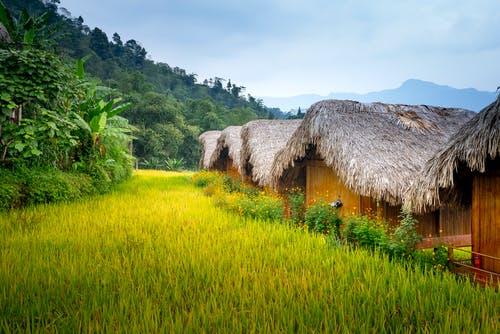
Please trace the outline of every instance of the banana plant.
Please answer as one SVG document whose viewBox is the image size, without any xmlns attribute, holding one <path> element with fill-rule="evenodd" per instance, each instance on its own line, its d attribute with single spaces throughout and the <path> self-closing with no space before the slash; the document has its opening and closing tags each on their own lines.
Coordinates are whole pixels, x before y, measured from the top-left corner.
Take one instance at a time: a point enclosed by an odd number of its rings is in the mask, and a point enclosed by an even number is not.
<svg viewBox="0 0 500 334">
<path fill-rule="evenodd" d="M 92 138 L 92 146 L 93 150 L 98 149 L 102 153 L 104 148 L 103 145 L 102 138 L 108 125 L 108 119 L 109 119 L 119 114 L 130 107 L 130 103 L 119 104 L 122 100 L 120 97 L 107 102 L 103 100 L 98 100 L 96 106 L 87 112 L 84 110 L 80 110 L 83 117 L 79 113 L 74 113 L 74 116 L 78 125 L 83 129 L 88 131 Z"/>
<path fill-rule="evenodd" d="M 107 99 L 113 91 L 105 87 L 100 87 L 94 84 L 88 85 L 88 82 L 84 81 L 84 83 L 87 87 L 87 95 L 79 105 L 79 109 L 78 113 L 74 113 L 74 116 L 78 125 L 83 129 L 88 131 L 92 138 L 92 150 L 99 149 L 101 156 L 104 149 L 102 139 L 104 133 L 108 125 L 108 119 L 116 116 L 131 106 L 131 103 L 121 103 L 122 98 Z M 76 74 L 79 79 L 84 79 L 84 72 L 83 65 L 87 58 L 87 57 L 77 60 L 76 67 Z M 96 93 L 99 87 L 100 91 L 104 92 L 104 96 L 98 97 Z"/>
<path fill-rule="evenodd" d="M 165 166 L 167 171 L 179 171 L 183 169 L 185 164 L 185 162 L 183 158 L 175 158 L 171 157 L 173 158 L 167 158 L 165 161 Z"/>
</svg>

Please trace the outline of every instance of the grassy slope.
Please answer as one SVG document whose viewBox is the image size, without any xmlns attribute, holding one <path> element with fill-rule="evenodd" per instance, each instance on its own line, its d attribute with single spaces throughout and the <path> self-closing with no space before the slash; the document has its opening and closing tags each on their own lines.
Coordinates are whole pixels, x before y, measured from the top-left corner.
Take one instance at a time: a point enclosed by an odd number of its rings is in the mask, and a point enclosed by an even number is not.
<svg viewBox="0 0 500 334">
<path fill-rule="evenodd" d="M 384 259 L 362 252 L 330 247 L 322 237 L 276 224 L 247 221 L 214 208 L 212 201 L 192 186 L 185 175 L 142 171 L 115 193 L 75 204 L 64 204 L 33 208 L 0 216 L 0 332 L 16 329 L 80 332 L 99 330 L 110 331 L 125 330 L 143 332 L 203 330 L 207 332 L 266 331 L 390 332 L 404 330 L 431 332 L 492 332 L 499 327 L 500 302 L 499 294 L 490 289 L 475 288 L 468 283 L 457 283 L 454 277 L 447 274 L 434 276 L 425 273 L 409 271 Z"/>
</svg>

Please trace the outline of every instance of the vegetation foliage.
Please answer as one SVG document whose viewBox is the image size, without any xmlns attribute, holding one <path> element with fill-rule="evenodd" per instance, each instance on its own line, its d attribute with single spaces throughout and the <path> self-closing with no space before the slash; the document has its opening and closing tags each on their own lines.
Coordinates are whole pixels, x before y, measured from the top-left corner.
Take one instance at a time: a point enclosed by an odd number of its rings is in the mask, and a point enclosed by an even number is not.
<svg viewBox="0 0 500 334">
<path fill-rule="evenodd" d="M 131 103 L 123 103 L 118 91 L 105 87 L 85 78 L 83 64 L 85 59 L 80 59 L 71 66 L 59 56 L 46 50 L 47 45 L 42 38 L 48 16 L 44 14 L 39 18 L 24 9 L 17 20 L 0 1 L 0 21 L 8 30 L 11 38 L 0 43 L 0 142 L 0 173 L 4 175 L 2 187 L 5 193 L 0 196 L 0 209 L 7 209 L 24 205 L 79 198 L 83 195 L 107 191 L 112 185 L 130 177 L 133 159 L 129 149 L 132 127 L 119 114 L 129 107 Z"/>
<path fill-rule="evenodd" d="M 289 209 L 289 218 L 293 225 L 300 227 L 304 223 L 305 211 L 305 193 L 299 188 L 294 188 L 287 191 L 287 197 Z"/>
<path fill-rule="evenodd" d="M 200 148 L 197 139 L 200 133 L 209 130 L 222 129 L 230 125 L 240 125 L 257 118 L 269 118 L 284 117 L 280 110 L 267 108 L 262 101 L 244 93 L 245 87 L 236 84 L 230 80 L 216 77 L 197 82 L 197 75 L 180 68 L 148 59 L 146 50 L 134 38 L 124 42 L 117 32 L 110 38 L 98 27 L 92 29 L 84 24 L 84 20 L 81 16 L 75 17 L 61 6 L 58 0 L 2 0 L 15 18 L 27 15 L 45 24 L 35 31 L 35 39 L 47 50 L 67 59 L 71 62 L 87 57 L 86 72 L 101 85 L 116 89 L 123 93 L 124 101 L 132 102 L 132 106 L 122 114 L 136 128 L 133 151 L 141 167 L 146 167 L 145 160 L 158 159 L 163 161 L 169 158 L 183 159 L 187 168 L 196 168 L 199 160 Z M 24 31 L 34 24 L 25 25 Z"/>
<path fill-rule="evenodd" d="M 338 215 L 338 211 L 334 208 L 332 208 L 330 204 L 324 201 L 318 201 L 318 202 L 308 207 L 304 215 L 304 221 L 310 231 L 326 234 L 333 232 L 335 237 L 340 238 L 340 226 L 342 221 Z"/>
<path fill-rule="evenodd" d="M 268 220 L 276 222 L 283 222 L 300 229 L 306 228 L 311 232 L 326 235 L 332 245 L 346 245 L 351 248 L 360 248 L 384 253 L 392 260 L 407 262 L 420 267 L 442 270 L 447 268 L 448 260 L 448 255 L 445 247 L 438 247 L 431 252 L 417 250 L 418 243 L 422 241 L 422 236 L 417 233 L 416 228 L 417 222 L 410 212 L 402 211 L 400 225 L 394 229 L 389 229 L 387 223 L 372 214 L 362 215 L 353 213 L 343 217 L 338 216 L 338 210 L 325 201 L 319 200 L 305 207 L 305 193 L 299 188 L 294 188 L 287 191 L 287 200 L 288 212 L 285 208 L 285 203 L 279 195 L 265 191 L 243 183 L 217 171 L 208 171 L 204 170 L 194 175 L 192 179 L 195 185 L 204 188 L 205 195 L 212 196 L 216 205 L 243 216 Z"/>
<path fill-rule="evenodd" d="M 499 326 L 498 312 L 500 300 L 494 289 L 477 287 L 467 281 L 458 281 L 452 274 L 423 270 L 412 270 L 390 261 L 385 255 L 357 248 L 331 247 L 323 235 L 293 228 L 285 224 L 271 224 L 230 213 L 215 207 L 213 198 L 205 196 L 187 179 L 186 174 L 147 171 L 141 171 L 113 193 L 68 204 L 49 205 L 11 211 L 0 215 L 0 332 L 213 332 L 224 333 L 247 332 L 415 332 L 494 333 Z"/>
<path fill-rule="evenodd" d="M 193 176 L 193 182 L 199 186 L 205 187 L 205 194 L 213 197 L 215 205 L 224 208 L 241 216 L 261 219 L 271 221 L 280 221 L 283 219 L 284 207 L 282 198 L 276 195 L 265 192 L 245 184 L 222 173 L 216 172 L 202 171 Z"/>
</svg>

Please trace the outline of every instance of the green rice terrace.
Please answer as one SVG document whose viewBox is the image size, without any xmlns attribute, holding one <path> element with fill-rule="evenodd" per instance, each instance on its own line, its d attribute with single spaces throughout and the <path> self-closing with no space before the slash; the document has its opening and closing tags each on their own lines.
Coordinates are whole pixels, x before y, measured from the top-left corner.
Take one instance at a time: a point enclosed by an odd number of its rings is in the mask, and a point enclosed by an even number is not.
<svg viewBox="0 0 500 334">
<path fill-rule="evenodd" d="M 190 173 L 140 171 L 110 194 L 87 198 L 78 202 L 42 205 L 0 213 L 0 332 L 208 332 L 300 332 L 356 333 L 360 332 L 495 333 L 500 327 L 500 296 L 492 287 L 483 288 L 448 272 L 392 261 L 383 253 L 345 246 L 334 242 L 329 236 L 269 220 L 252 218 L 216 206 L 217 196 L 206 196 L 207 191 L 193 184 Z"/>
</svg>

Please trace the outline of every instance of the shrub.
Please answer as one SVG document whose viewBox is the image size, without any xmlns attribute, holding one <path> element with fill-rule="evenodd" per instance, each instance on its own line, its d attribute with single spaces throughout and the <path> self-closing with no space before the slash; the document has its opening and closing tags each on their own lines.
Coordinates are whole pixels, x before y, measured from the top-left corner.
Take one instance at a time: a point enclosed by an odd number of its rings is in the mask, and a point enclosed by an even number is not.
<svg viewBox="0 0 500 334">
<path fill-rule="evenodd" d="M 63 172 L 54 168 L 32 168 L 30 169 L 22 167 L 15 170 L 0 168 L 0 176 L 2 180 L 0 184 L 0 210 L 6 210 L 19 207 L 46 203 L 75 200 L 91 194 L 100 193 L 104 189 L 109 189 L 105 186 L 101 186 L 101 181 L 97 179 L 93 179 L 89 175 L 82 173 Z"/>
<path fill-rule="evenodd" d="M 198 187 L 206 188 L 204 187 L 206 187 L 218 177 L 217 173 L 205 170 L 203 170 L 193 175 L 192 178 L 193 183 Z"/>
<path fill-rule="evenodd" d="M 202 171 L 192 176 L 192 180 L 196 186 L 203 188 L 205 195 L 217 197 L 227 192 L 227 187 L 225 183 L 224 176 L 221 172 L 208 171 Z"/>
<path fill-rule="evenodd" d="M 304 222 L 305 210 L 304 204 L 305 200 L 305 192 L 298 188 L 292 188 L 288 193 L 287 197 L 289 206 L 290 214 L 290 220 L 293 224 L 297 226 L 301 226 Z"/>
<path fill-rule="evenodd" d="M 337 236 L 340 237 L 340 226 L 342 221 L 338 215 L 337 210 L 331 207 L 330 204 L 323 201 L 320 201 L 312 205 L 306 210 L 304 220 L 305 223 L 308 227 L 309 231 L 313 231 L 319 233 L 328 234 L 332 232 Z"/>
<path fill-rule="evenodd" d="M 149 169 L 160 170 L 164 168 L 165 168 L 164 163 L 161 158 L 153 156 L 148 159 L 144 159 L 141 161 L 139 161 L 139 166 L 140 168 Z"/>
<path fill-rule="evenodd" d="M 246 201 L 252 209 L 250 210 L 249 215 L 259 219 L 279 221 L 283 218 L 284 208 L 282 199 L 276 196 L 262 192 L 259 196 L 255 196 L 253 199 L 249 197 L 250 201 Z M 242 205 L 246 202 L 244 201 L 241 206 L 243 210 L 247 209 L 245 205 Z"/>
<path fill-rule="evenodd" d="M 224 208 L 241 216 L 250 217 L 266 220 L 280 221 L 283 218 L 284 208 L 281 198 L 272 194 L 265 193 L 264 191 L 260 192 L 259 195 L 249 196 L 244 193 L 238 192 L 234 192 L 215 191 L 214 197 L 214 201 L 216 205 Z"/>
<path fill-rule="evenodd" d="M 448 264 L 448 250 L 443 243 L 432 249 L 427 249 L 417 250 L 412 253 L 412 259 L 415 263 L 424 268 L 431 268 L 437 270 L 443 270 L 447 268 Z"/>
<path fill-rule="evenodd" d="M 409 258 L 413 257 L 414 253 L 415 253 L 417 244 L 422 241 L 422 236 L 416 232 L 416 227 L 417 221 L 412 215 L 410 211 L 402 210 L 400 216 L 401 219 L 400 224 L 395 230 L 388 245 L 388 251 L 390 256 L 408 257 Z"/>
<path fill-rule="evenodd" d="M 38 169 L 33 171 L 25 171 L 25 177 L 24 200 L 27 206 L 28 205 L 53 202 L 57 202 L 65 200 L 71 200 L 75 198 L 79 192 L 78 187 L 68 181 L 64 173 L 55 169 L 46 169 L 40 170 Z"/>
<path fill-rule="evenodd" d="M 367 216 L 353 215 L 347 221 L 343 232 L 344 238 L 347 242 L 356 246 L 363 247 L 369 249 L 380 249 L 385 250 L 387 243 L 387 226 L 382 222 L 372 219 Z"/>
<path fill-rule="evenodd" d="M 193 176 L 192 180 L 198 187 L 204 187 L 204 193 L 208 196 L 213 196 L 215 206 L 222 207 L 241 216 L 257 218 L 265 220 L 279 220 L 283 219 L 284 207 L 282 199 L 278 196 L 260 190 L 252 186 L 245 184 L 239 180 L 234 179 L 225 174 L 217 172 L 201 171 Z"/>
<path fill-rule="evenodd" d="M 16 175 L 16 174 L 6 169 L 0 169 L 0 178 L 2 182 L 0 182 L 0 211 L 10 209 L 21 205 L 21 201 L 22 195 L 21 196 L 22 183 L 20 179 Z"/>
<path fill-rule="evenodd" d="M 235 179 L 226 174 L 221 174 L 225 190 L 226 191 L 231 193 L 234 192 L 241 193 L 246 195 L 250 197 L 256 197 L 260 195 L 260 193 L 259 189 L 251 185 L 246 184 L 240 180 L 239 179 Z"/>
</svg>

